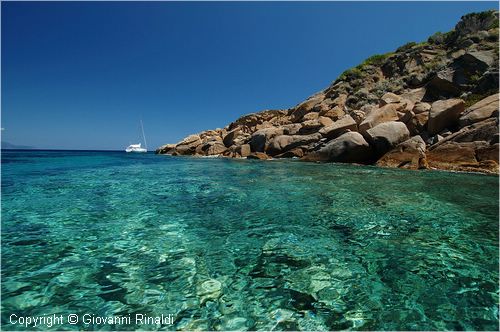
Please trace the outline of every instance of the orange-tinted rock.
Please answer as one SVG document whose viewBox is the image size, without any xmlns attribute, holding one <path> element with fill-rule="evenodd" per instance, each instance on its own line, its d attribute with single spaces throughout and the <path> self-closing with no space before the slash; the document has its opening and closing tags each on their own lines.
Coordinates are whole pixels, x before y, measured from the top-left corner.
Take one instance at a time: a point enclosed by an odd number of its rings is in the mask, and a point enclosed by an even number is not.
<svg viewBox="0 0 500 332">
<path fill-rule="evenodd" d="M 458 122 L 460 115 L 464 110 L 464 101 L 460 99 L 450 99 L 446 100 L 440 100 L 432 103 L 431 108 L 429 113 L 429 117 L 427 126 L 429 134 L 433 135 L 437 134 L 443 130 L 450 127 L 455 126 Z"/>
<path fill-rule="evenodd" d="M 247 156 L 247 159 L 257 159 L 264 160 L 269 159 L 269 156 L 267 154 L 260 152 L 254 152 Z"/>
<path fill-rule="evenodd" d="M 372 157 L 372 149 L 363 137 L 362 135 L 357 132 L 348 132 L 332 140 L 319 150 L 311 153 L 303 157 L 302 160 L 313 161 L 329 161 L 351 163 L 355 162 L 357 163 L 369 161 Z"/>
<path fill-rule="evenodd" d="M 459 123 L 461 127 L 484 120 L 494 115 L 498 116 L 499 110 L 499 93 L 487 97 L 476 103 L 464 111 L 463 115 L 459 118 Z"/>
<path fill-rule="evenodd" d="M 425 154 L 426 146 L 424 140 L 419 136 L 415 136 L 397 145 L 397 146 L 392 150 L 387 153 L 376 162 L 377 166 L 406 168 L 413 169 L 425 168 L 426 158 Z"/>
<path fill-rule="evenodd" d="M 398 111 L 401 110 L 404 105 L 398 104 L 388 104 L 378 109 L 374 109 L 369 113 L 366 116 L 359 126 L 359 132 L 363 133 L 381 123 L 398 120 Z"/>
</svg>

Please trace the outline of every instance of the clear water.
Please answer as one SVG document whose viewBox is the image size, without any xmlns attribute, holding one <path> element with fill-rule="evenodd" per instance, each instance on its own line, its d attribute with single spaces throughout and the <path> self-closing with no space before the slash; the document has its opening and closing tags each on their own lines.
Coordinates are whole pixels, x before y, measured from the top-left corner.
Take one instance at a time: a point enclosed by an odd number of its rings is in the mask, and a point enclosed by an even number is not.
<svg viewBox="0 0 500 332">
<path fill-rule="evenodd" d="M 202 159 L 104 152 L 2 152 L 2 253 L 2 329 L 25 329 L 9 323 L 9 316 L 67 315 L 125 316 L 140 313 L 152 316 L 171 314 L 175 319 L 172 325 L 98 324 L 55 325 L 49 329 L 109 329 L 298 330 L 461 330 L 498 330 L 499 286 L 498 177 L 433 171 L 420 172 L 334 164 L 317 164 L 292 161 L 262 161 L 218 159 Z"/>
</svg>

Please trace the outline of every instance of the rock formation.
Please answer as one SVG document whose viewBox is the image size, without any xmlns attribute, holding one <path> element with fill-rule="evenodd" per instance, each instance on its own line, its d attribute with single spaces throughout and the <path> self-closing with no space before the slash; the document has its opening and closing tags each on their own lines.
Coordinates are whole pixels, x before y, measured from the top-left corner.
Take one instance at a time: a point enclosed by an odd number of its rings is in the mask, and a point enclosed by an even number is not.
<svg viewBox="0 0 500 332">
<path fill-rule="evenodd" d="M 205 156 L 212 155 L 261 159 L 293 157 L 308 161 L 323 161 L 374 164 L 387 167 L 398 167 L 414 169 L 433 168 L 463 171 L 474 171 L 498 173 L 499 61 L 499 48 L 498 10 L 464 15 L 453 31 L 431 35 L 427 42 L 407 44 L 388 54 L 372 56 L 356 67 L 345 71 L 329 87 L 290 109 L 264 111 L 243 116 L 221 129 L 210 130 L 186 137 L 180 143 L 163 145 L 155 151 L 160 154 Z"/>
</svg>

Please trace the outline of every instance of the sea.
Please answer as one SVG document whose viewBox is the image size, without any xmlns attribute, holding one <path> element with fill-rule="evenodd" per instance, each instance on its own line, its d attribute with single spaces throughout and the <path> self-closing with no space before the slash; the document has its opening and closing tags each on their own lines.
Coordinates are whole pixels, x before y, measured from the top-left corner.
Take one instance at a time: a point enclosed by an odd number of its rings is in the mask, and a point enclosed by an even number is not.
<svg viewBox="0 0 500 332">
<path fill-rule="evenodd" d="M 438 171 L 416 171 L 341 164 L 309 163 L 292 160 L 256 160 L 182 157 L 102 151 L 71 151 L 3 150 L 1 159 L 1 330 L 412 330 L 499 330 L 499 176 Z"/>
</svg>

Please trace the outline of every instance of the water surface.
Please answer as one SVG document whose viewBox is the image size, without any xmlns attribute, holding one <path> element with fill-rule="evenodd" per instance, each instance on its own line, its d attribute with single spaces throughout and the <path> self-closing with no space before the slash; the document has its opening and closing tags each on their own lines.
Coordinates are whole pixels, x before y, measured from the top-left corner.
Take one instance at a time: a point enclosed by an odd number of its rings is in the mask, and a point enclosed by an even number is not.
<svg viewBox="0 0 500 332">
<path fill-rule="evenodd" d="M 175 319 L 173 325 L 101 325 L 83 324 L 54 326 L 50 329 L 109 329 L 298 330 L 498 330 L 498 177 L 433 171 L 410 171 L 336 164 L 319 164 L 290 161 L 259 161 L 224 159 L 204 159 L 103 152 L 2 151 L 2 254 L 2 329 L 24 329 L 9 324 L 9 315 L 90 314 L 101 316 L 125 316 L 140 313 L 155 316 L 171 314 Z"/>
</svg>

